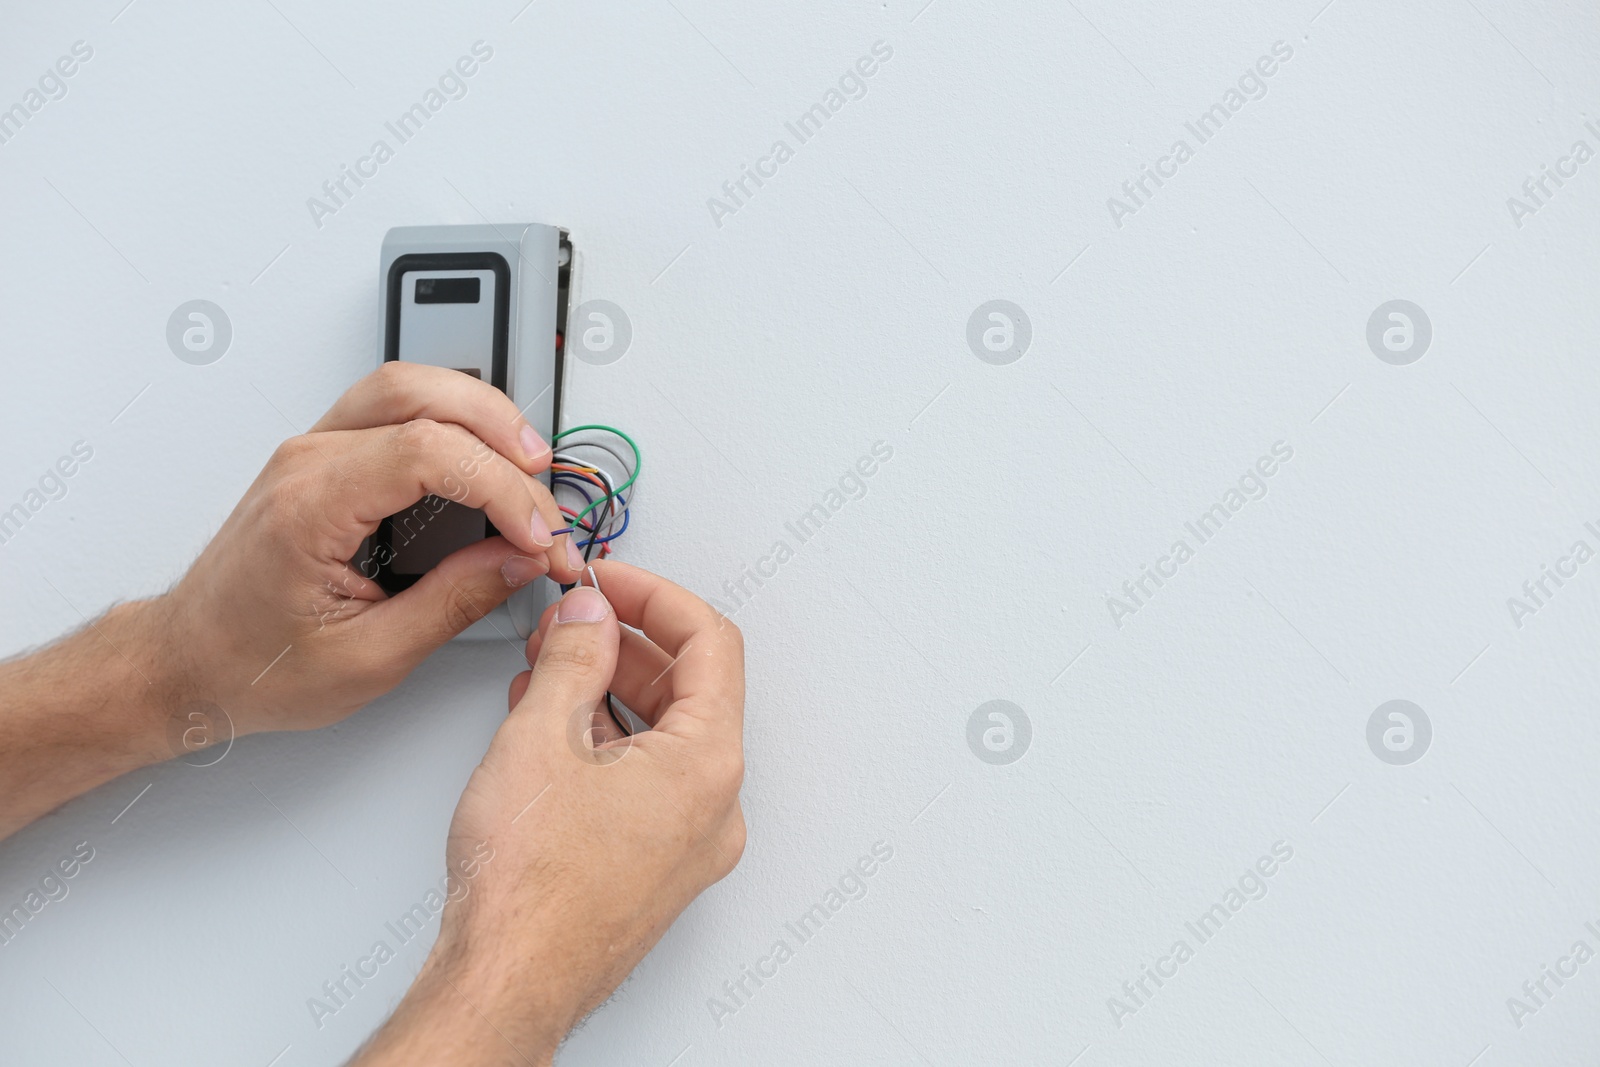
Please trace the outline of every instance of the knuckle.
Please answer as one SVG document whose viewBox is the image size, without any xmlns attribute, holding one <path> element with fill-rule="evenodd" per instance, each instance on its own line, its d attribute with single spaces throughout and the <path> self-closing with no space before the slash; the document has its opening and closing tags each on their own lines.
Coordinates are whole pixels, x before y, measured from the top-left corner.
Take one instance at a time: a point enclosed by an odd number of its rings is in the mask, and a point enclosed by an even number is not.
<svg viewBox="0 0 1600 1067">
<path fill-rule="evenodd" d="M 708 603 L 703 601 L 691 611 L 696 617 L 696 630 L 709 634 L 718 645 L 741 655 L 743 650 L 743 635 L 739 627 L 731 618 Z"/>
<path fill-rule="evenodd" d="M 443 603 L 442 626 L 446 635 L 452 635 L 462 632 L 469 626 L 484 617 L 485 613 L 477 608 L 465 592 L 453 592 Z"/>
<path fill-rule="evenodd" d="M 719 629 L 731 652 L 743 659 L 745 645 L 744 636 L 739 626 L 725 616 L 718 616 Z"/>
<path fill-rule="evenodd" d="M 267 516 L 269 520 L 289 520 L 297 518 L 301 514 L 306 493 L 300 479 L 289 474 L 290 468 L 285 468 L 275 473 L 278 474 L 265 489 L 262 498 Z"/>
<path fill-rule="evenodd" d="M 393 433 L 395 446 L 405 454 L 412 457 L 426 455 L 437 447 L 444 433 L 443 426 L 431 419 L 417 418 L 408 421 L 396 427 Z"/>
<path fill-rule="evenodd" d="M 418 365 L 399 360 L 392 360 L 384 363 L 364 380 L 364 402 L 380 412 L 384 421 L 388 421 L 408 407 L 407 398 L 423 389 L 418 380 Z"/>
<path fill-rule="evenodd" d="M 595 669 L 599 661 L 599 651 L 589 643 L 575 642 L 547 641 L 540 654 L 536 672 L 558 675 L 587 675 Z"/>
<path fill-rule="evenodd" d="M 296 469 L 304 463 L 306 459 L 314 453 L 315 446 L 308 436 L 303 434 L 283 440 L 275 449 L 268 463 L 268 470 L 280 476 L 288 471 Z"/>
<path fill-rule="evenodd" d="M 389 397 L 404 391 L 408 382 L 412 380 L 416 372 L 413 364 L 400 360 L 388 360 L 369 376 L 369 382 L 380 397 Z"/>
</svg>

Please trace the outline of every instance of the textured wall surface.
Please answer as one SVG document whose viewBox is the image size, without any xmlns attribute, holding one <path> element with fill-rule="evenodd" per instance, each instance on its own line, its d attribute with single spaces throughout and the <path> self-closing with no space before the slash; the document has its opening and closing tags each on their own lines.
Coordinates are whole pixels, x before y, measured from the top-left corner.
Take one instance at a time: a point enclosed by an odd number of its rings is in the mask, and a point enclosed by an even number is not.
<svg viewBox="0 0 1600 1067">
<path fill-rule="evenodd" d="M 1578 0 L 1410 2 L 712 4 L 706 0 L 352 5 L 98 0 L 0 16 L 0 107 L 22 106 L 0 146 L 1 505 L 42 503 L 0 548 L 0 652 L 22 651 L 181 574 L 281 439 L 303 429 L 374 362 L 374 275 L 382 233 L 398 224 L 529 220 L 567 225 L 584 253 L 583 295 L 624 309 L 633 339 L 620 360 L 575 366 L 567 417 L 628 427 L 647 450 L 646 478 L 623 554 L 733 608 L 749 643 L 748 851 L 740 869 L 698 901 L 563 1053 L 562 1064 L 1548 1064 L 1589 1062 L 1600 1039 L 1600 868 L 1596 840 L 1600 607 L 1596 205 L 1600 203 L 1600 18 Z M 6 1063 L 333 1065 L 358 1046 L 406 988 L 438 926 L 401 945 L 385 928 L 443 876 L 443 834 L 458 793 L 500 718 L 519 649 L 476 641 L 446 648 L 389 696 L 332 730 L 244 740 L 217 766 L 159 765 L 90 793 L 0 846 L 0 904 L 9 905 L 81 842 L 94 859 L 0 954 Z M 168 349 L 168 316 L 191 299 L 214 302 L 232 327 L 223 357 L 195 366 Z M 320 1026 L 307 1001 L 383 938 L 397 959 Z M 81 441 L 93 453 L 57 497 L 30 498 L 44 471 Z M 420 102 L 428 121 L 403 144 L 385 126 Z M 786 525 L 819 502 L 829 517 L 803 544 Z M 440 79 L 479 42 L 493 54 L 460 82 Z M 873 849 L 892 853 L 859 888 L 845 873 Z M 787 926 L 820 902 L 830 917 L 805 940 Z M 334 199 L 322 187 L 358 165 L 371 176 Z"/>
</svg>

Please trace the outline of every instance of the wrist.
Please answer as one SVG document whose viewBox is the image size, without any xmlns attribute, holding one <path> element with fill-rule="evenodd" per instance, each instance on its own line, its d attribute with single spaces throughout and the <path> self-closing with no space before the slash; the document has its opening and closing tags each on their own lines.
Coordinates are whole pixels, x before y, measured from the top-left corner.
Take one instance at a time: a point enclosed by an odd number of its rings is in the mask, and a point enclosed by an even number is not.
<svg viewBox="0 0 1600 1067">
<path fill-rule="evenodd" d="M 9 771 L 0 782 L 0 837 L 77 795 L 125 773 L 175 755 L 166 740 L 168 723 L 183 699 L 187 681 L 170 656 L 166 605 L 159 599 L 118 605 L 83 629 L 42 650 L 0 666 L 0 751 L 7 754 Z"/>
<path fill-rule="evenodd" d="M 449 1062 L 468 1067 L 549 1067 L 569 1027 L 567 1019 L 542 1006 L 538 990 L 530 990 L 505 963 L 495 957 L 465 950 L 443 933 L 405 997 L 390 1019 L 353 1062 L 351 1067 L 407 1067 Z"/>
<path fill-rule="evenodd" d="M 90 727 L 105 747 L 116 751 L 129 770 L 178 756 L 175 726 L 185 705 L 198 698 L 190 673 L 183 666 L 174 632 L 173 609 L 166 596 L 116 605 L 77 638 L 86 642 L 98 660 L 99 688 L 84 705 Z"/>
</svg>

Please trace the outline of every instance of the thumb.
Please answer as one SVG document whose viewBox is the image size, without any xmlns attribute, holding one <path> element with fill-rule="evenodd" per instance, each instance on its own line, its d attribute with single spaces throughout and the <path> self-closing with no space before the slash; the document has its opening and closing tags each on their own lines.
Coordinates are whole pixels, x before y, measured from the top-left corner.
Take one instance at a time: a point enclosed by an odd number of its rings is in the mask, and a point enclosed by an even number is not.
<svg viewBox="0 0 1600 1067">
<path fill-rule="evenodd" d="M 502 537 L 492 537 L 455 551 L 422 576 L 413 586 L 378 604 L 363 615 L 372 625 L 417 645 L 405 650 L 419 660 L 476 622 L 508 598 L 514 590 L 546 572 L 548 565 L 543 557 L 526 557 Z"/>
<path fill-rule="evenodd" d="M 570 720 L 582 719 L 581 729 L 587 729 L 588 718 L 604 698 L 616 668 L 620 628 L 611 606 L 599 589 L 580 585 L 567 593 L 556 605 L 550 625 L 540 647 L 529 684 L 512 711 L 512 717 L 537 716 L 566 726 Z"/>
</svg>

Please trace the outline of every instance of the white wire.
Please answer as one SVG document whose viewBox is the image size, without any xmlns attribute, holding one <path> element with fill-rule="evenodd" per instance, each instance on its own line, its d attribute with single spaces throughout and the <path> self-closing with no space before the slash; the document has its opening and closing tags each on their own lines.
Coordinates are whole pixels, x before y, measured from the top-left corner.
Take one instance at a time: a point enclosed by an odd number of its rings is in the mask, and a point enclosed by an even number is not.
<svg viewBox="0 0 1600 1067">
<path fill-rule="evenodd" d="M 595 476 L 605 484 L 607 504 L 603 516 L 595 525 L 595 530 L 590 539 L 598 545 L 599 539 L 609 535 L 617 525 L 618 517 L 627 514 L 630 504 L 624 504 L 619 511 L 614 478 L 603 467 L 567 451 L 553 454 L 553 462 L 561 462 L 593 469 Z M 615 457 L 616 454 L 603 446 L 595 445 L 594 447 L 602 449 Z"/>
<path fill-rule="evenodd" d="M 604 483 L 607 493 L 607 505 L 603 518 L 596 523 L 595 539 L 604 536 L 608 533 L 607 527 L 615 524 L 617 513 L 617 499 L 615 493 L 615 482 L 608 472 L 594 464 L 585 461 L 568 453 L 553 458 L 560 461 L 593 468 L 595 475 Z"/>
</svg>

